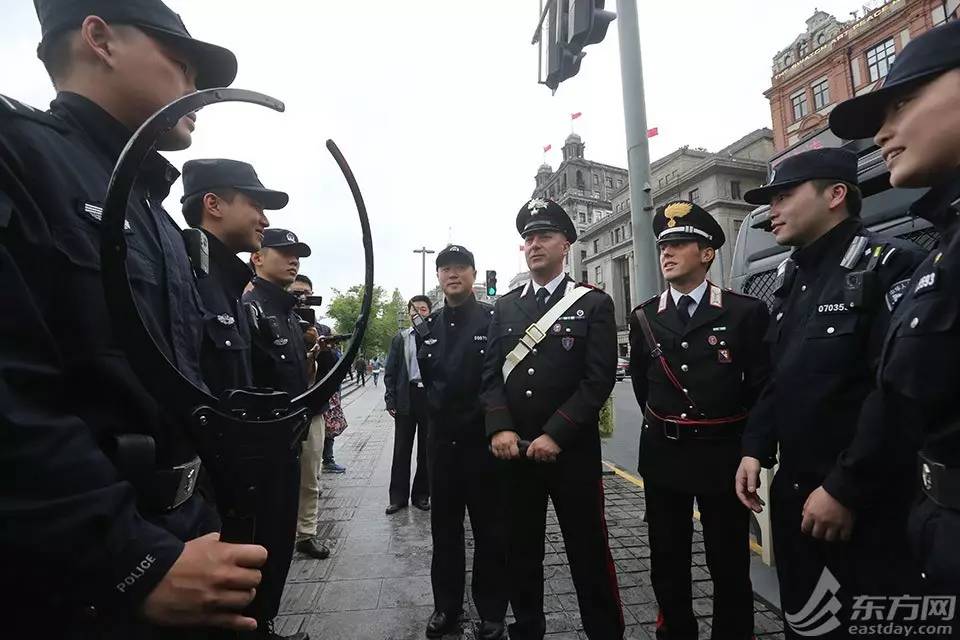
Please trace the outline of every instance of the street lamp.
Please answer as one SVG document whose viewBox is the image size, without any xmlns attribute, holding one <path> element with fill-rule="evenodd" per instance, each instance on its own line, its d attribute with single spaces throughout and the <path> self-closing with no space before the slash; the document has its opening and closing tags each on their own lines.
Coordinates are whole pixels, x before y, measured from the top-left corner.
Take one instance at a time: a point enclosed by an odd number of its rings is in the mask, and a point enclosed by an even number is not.
<svg viewBox="0 0 960 640">
<path fill-rule="evenodd" d="M 436 251 L 428 249 L 424 246 L 422 248 L 413 250 L 414 253 L 420 253 L 422 258 L 422 294 L 425 295 L 426 294 L 425 285 L 425 260 L 427 254 L 434 254 Z"/>
</svg>

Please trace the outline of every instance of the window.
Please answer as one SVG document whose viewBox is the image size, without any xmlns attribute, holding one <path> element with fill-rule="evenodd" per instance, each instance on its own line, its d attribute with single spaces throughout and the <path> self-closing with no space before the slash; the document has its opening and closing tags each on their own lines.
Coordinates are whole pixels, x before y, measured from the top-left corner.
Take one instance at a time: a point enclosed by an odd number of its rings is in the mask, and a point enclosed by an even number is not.
<svg viewBox="0 0 960 640">
<path fill-rule="evenodd" d="M 593 174 L 593 182 L 594 186 L 600 186 L 600 176 L 597 174 Z"/>
<path fill-rule="evenodd" d="M 587 251 L 585 250 L 581 250 L 580 253 L 581 257 L 581 261 L 585 260 L 587 257 Z"/>
<path fill-rule="evenodd" d="M 613 188 L 613 178 L 611 177 L 606 177 L 605 182 L 607 188 Z"/>
<path fill-rule="evenodd" d="M 791 100 L 793 109 L 794 120 L 797 121 L 808 115 L 809 111 L 809 104 L 808 106 L 806 91 L 804 90 L 791 96 Z"/>
<path fill-rule="evenodd" d="M 812 89 L 814 100 L 815 110 L 819 110 L 830 104 L 829 81 L 825 79 L 812 87 Z"/>
<path fill-rule="evenodd" d="M 737 200 L 741 200 L 741 183 L 738 181 L 731 181 L 730 185 L 730 189 L 731 199 Z"/>
<path fill-rule="evenodd" d="M 586 215 L 584 212 L 580 212 L 579 215 L 579 220 L 581 224 L 586 224 Z"/>
<path fill-rule="evenodd" d="M 593 246 L 594 254 L 596 254 L 600 252 L 600 240 L 596 238 L 593 242 Z"/>
<path fill-rule="evenodd" d="M 618 179 L 617 182 L 617 186 L 618 188 L 622 188 L 624 184 L 624 182 L 622 179 Z"/>
<path fill-rule="evenodd" d="M 799 55 L 801 58 L 807 55 L 809 48 L 807 41 L 802 41 L 799 46 Z"/>
<path fill-rule="evenodd" d="M 577 187 L 581 189 L 585 186 L 582 171 L 578 170 L 577 169 L 576 176 L 576 181 Z"/>
<path fill-rule="evenodd" d="M 614 230 L 614 244 L 618 244 L 621 241 L 622 237 L 622 228 L 619 227 Z"/>
<path fill-rule="evenodd" d="M 697 188 L 689 191 L 688 198 L 689 201 L 695 203 L 700 203 L 700 193 L 698 188 Z"/>
<path fill-rule="evenodd" d="M 884 42 L 867 51 L 867 62 L 870 75 L 870 79 L 874 82 L 886 76 L 896 57 L 895 42 L 893 38 Z"/>
<path fill-rule="evenodd" d="M 561 192 L 565 192 L 567 189 L 567 181 L 566 176 L 565 174 L 561 176 Z"/>
<path fill-rule="evenodd" d="M 601 192 L 599 191 L 594 191 L 593 193 L 593 197 L 596 199 L 601 199 Z"/>
<path fill-rule="evenodd" d="M 581 273 L 581 277 L 580 281 L 585 283 L 588 282 L 588 271 L 584 269 Z"/>
<path fill-rule="evenodd" d="M 596 268 L 595 266 L 595 283 L 601 283 L 602 281 L 602 268 L 601 266 L 597 266 Z"/>
</svg>

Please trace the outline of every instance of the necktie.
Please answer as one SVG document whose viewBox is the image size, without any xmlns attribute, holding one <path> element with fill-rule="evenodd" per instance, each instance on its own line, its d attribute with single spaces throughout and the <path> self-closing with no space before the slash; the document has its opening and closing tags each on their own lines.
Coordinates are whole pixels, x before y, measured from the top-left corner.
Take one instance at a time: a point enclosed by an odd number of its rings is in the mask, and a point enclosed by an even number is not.
<svg viewBox="0 0 960 640">
<path fill-rule="evenodd" d="M 688 295 L 682 295 L 678 301 L 677 306 L 678 311 L 681 322 L 685 325 L 689 322 L 691 315 L 689 310 L 694 301 L 692 297 Z"/>
<path fill-rule="evenodd" d="M 549 292 L 544 286 L 537 291 L 536 295 L 538 310 L 542 313 L 546 311 L 546 306 L 547 300 L 549 296 Z"/>
</svg>

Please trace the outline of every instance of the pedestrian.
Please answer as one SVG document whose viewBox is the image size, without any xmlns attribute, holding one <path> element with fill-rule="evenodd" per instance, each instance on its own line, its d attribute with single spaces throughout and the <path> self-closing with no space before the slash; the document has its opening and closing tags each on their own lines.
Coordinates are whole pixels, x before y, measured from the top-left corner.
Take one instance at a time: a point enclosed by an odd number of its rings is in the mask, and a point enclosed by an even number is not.
<svg viewBox="0 0 960 640">
<path fill-rule="evenodd" d="M 713 583 L 713 616 L 710 631 L 712 640 L 750 640 L 753 636 L 753 595 L 750 577 L 749 525 L 751 513 L 738 499 L 731 482 L 741 458 L 740 442 L 748 413 L 768 378 L 770 358 L 762 339 L 770 319 L 766 305 L 755 298 L 724 290 L 707 280 L 708 271 L 726 238 L 720 225 L 707 211 L 692 202 L 674 201 L 659 209 L 652 222 L 659 250 L 661 272 L 669 287 L 635 309 L 630 318 L 630 359 L 634 392 L 645 417 L 640 439 L 639 472 L 643 477 L 650 552 L 651 578 L 659 607 L 656 635 L 661 640 L 696 640 L 699 636 L 692 601 L 692 514 L 695 499 L 703 529 L 707 564 Z"/>
<path fill-rule="evenodd" d="M 378 381 L 381 371 L 381 363 L 379 357 L 380 356 L 376 356 L 371 364 L 371 372 L 373 379 L 375 387 L 378 386 Z"/>
<path fill-rule="evenodd" d="M 394 419 L 395 431 L 387 516 L 407 507 L 408 497 L 415 507 L 425 511 L 430 510 L 430 496 L 427 457 L 427 434 L 428 416 L 425 390 L 417 358 L 417 347 L 414 327 L 401 330 L 392 340 L 384 371 L 384 397 L 386 409 Z M 428 296 L 419 295 L 409 299 L 407 311 L 410 317 L 428 318 L 432 305 Z M 417 443 L 416 471 L 411 487 L 410 478 L 411 457 L 415 438 Z"/>
<path fill-rule="evenodd" d="M 100 274 L 100 208 L 113 168 L 132 132 L 168 103 L 200 88 L 230 86 L 236 74 L 236 60 L 231 51 L 193 39 L 177 16 L 159 0 L 123 3 L 88 0 L 35 0 L 42 38 L 38 51 L 58 94 L 46 112 L 0 97 L 0 273 L 2 400 L 4 490 L 0 502 L 0 546 L 8 588 L 2 601 L 5 635 L 17 638 L 37 631 L 49 637 L 206 637 L 204 628 L 252 630 L 257 621 L 241 612 L 251 603 L 267 553 L 263 546 L 220 543 L 215 515 L 193 488 L 200 462 L 186 434 L 189 427 L 164 410 L 118 346 Z M 188 148 L 195 122 L 187 116 L 174 124 L 146 158 L 128 204 L 127 265 L 138 310 L 157 344 L 188 380 L 203 388 L 200 362 L 202 309 L 180 230 L 161 206 L 178 173 L 158 152 Z"/>
<path fill-rule="evenodd" d="M 472 569 L 472 597 L 480 619 L 476 625 L 476 637 L 482 640 L 500 640 L 506 637 L 505 620 L 509 582 L 506 570 L 505 511 L 497 473 L 497 461 L 490 452 L 479 394 L 488 333 L 494 307 L 476 300 L 473 291 L 476 274 L 474 255 L 462 245 L 451 244 L 439 252 L 436 259 L 437 277 L 445 298 L 444 306 L 429 317 L 430 334 L 423 339 L 418 352 L 419 367 L 425 383 L 430 426 L 428 441 L 432 503 L 431 522 L 433 549 L 431 569 L 434 609 L 426 628 L 427 638 L 437 638 L 459 630 L 465 589 L 466 550 L 464 524 L 465 509 L 469 516 L 474 542 Z"/>
<path fill-rule="evenodd" d="M 296 549 L 316 559 L 326 559 L 331 552 L 318 536 L 319 495 L 323 489 L 319 478 L 322 464 L 322 454 L 325 442 L 326 426 L 322 411 L 312 418 L 306 438 L 303 443 L 300 465 L 299 491 L 296 542 Z M 315 324 L 317 351 L 314 361 L 316 368 L 314 375 L 307 377 L 314 382 L 321 379 L 336 365 L 337 359 L 333 352 L 333 342 L 324 339 L 333 333 L 327 325 Z M 292 294 L 300 298 L 314 296 L 312 281 L 308 276 L 298 273 L 289 289 Z"/>
<path fill-rule="evenodd" d="M 341 397 L 338 389 L 331 398 L 327 408 L 323 414 L 326 427 L 326 433 L 323 445 L 322 472 L 327 473 L 340 474 L 345 473 L 346 467 L 336 462 L 333 451 L 335 440 L 348 426 L 347 422 L 341 407 Z"/>
<path fill-rule="evenodd" d="M 940 234 L 939 245 L 920 266 L 909 283 L 900 289 L 903 294 L 889 327 L 879 367 L 879 387 L 866 402 L 858 431 L 867 429 L 871 436 L 855 443 L 839 463 L 842 471 L 883 489 L 877 501 L 890 502 L 904 492 L 919 494 L 909 515 L 909 547 L 923 575 L 922 591 L 933 595 L 960 594 L 960 555 L 955 544 L 960 534 L 960 436 L 956 396 L 960 374 L 960 323 L 957 316 L 960 291 L 960 92 L 960 22 L 950 22 L 911 41 L 898 55 L 882 87 L 867 96 L 841 103 L 830 120 L 831 129 L 840 135 L 861 138 L 873 136 L 889 169 L 891 185 L 898 188 L 931 188 L 910 210 L 912 215 L 931 222 Z M 881 440 L 885 456 L 871 456 L 867 446 Z M 907 473 L 890 474 L 890 470 L 905 468 Z M 898 485 L 890 487 L 891 474 Z"/>
<path fill-rule="evenodd" d="M 362 354 L 357 357 L 354 367 L 357 375 L 357 382 L 359 386 L 365 386 L 366 381 L 367 363 Z"/>
<path fill-rule="evenodd" d="M 556 509 L 586 634 L 592 640 L 615 640 L 623 637 L 624 621 L 615 571 L 608 545 L 600 461 L 599 412 L 614 387 L 617 361 L 616 323 L 612 299 L 600 290 L 577 284 L 564 273 L 564 264 L 577 230 L 564 210 L 554 201 L 536 198 L 523 205 L 516 220 L 532 281 L 498 298 L 490 329 L 484 371 L 483 400 L 486 412 L 486 428 L 495 456 L 510 461 L 503 472 L 510 492 L 506 500 L 509 526 L 508 555 L 510 599 L 516 621 L 508 632 L 513 640 L 542 639 L 545 631 L 543 566 L 547 496 Z M 524 455 L 520 452 L 521 440 L 530 441 Z"/>
<path fill-rule="evenodd" d="M 795 248 L 779 268 L 770 328 L 765 338 L 771 348 L 774 372 L 751 414 L 743 440 L 744 457 L 736 476 L 738 497 L 757 513 L 763 508 L 756 493 L 761 466 L 773 467 L 778 449 L 781 462 L 770 489 L 772 534 L 787 638 L 804 636 L 806 608 L 822 579 L 840 582 L 843 625 L 823 638 L 846 638 L 853 595 L 901 595 L 909 590 L 909 564 L 897 503 L 877 504 L 870 489 L 837 463 L 839 457 L 859 445 L 866 434 L 856 428 L 862 403 L 875 384 L 876 365 L 893 308 L 923 254 L 913 243 L 869 232 L 860 220 L 861 195 L 857 185 L 857 155 L 844 149 L 816 149 L 787 158 L 777 168 L 768 185 L 744 193 L 747 203 L 770 204 L 772 229 L 778 244 Z"/>
</svg>

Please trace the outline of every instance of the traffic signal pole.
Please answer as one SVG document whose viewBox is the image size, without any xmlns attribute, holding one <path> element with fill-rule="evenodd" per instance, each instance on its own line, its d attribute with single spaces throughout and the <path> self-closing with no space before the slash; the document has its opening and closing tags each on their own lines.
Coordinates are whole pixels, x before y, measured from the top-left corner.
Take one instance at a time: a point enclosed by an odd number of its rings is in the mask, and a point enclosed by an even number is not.
<svg viewBox="0 0 960 640">
<path fill-rule="evenodd" d="M 652 228 L 652 213 L 653 209 L 650 180 L 650 162 L 645 103 L 637 0 L 617 0 L 618 30 L 629 178 L 634 265 L 631 298 L 636 305 L 657 293 L 659 286 L 659 260 Z"/>
</svg>

